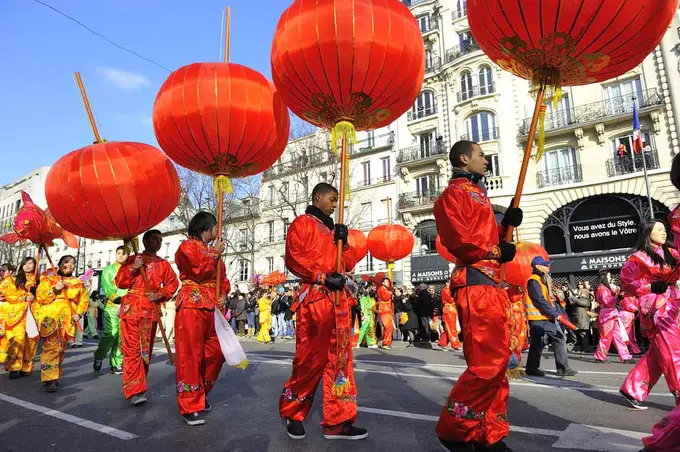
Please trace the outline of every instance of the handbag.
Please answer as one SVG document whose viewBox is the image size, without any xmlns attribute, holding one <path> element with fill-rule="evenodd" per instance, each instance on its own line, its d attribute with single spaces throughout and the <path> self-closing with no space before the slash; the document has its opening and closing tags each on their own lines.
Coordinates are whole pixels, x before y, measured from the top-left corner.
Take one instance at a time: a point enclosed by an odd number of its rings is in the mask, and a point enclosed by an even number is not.
<svg viewBox="0 0 680 452">
<path fill-rule="evenodd" d="M 399 325 L 405 325 L 408 321 L 408 314 L 405 312 L 401 312 L 399 318 Z"/>
</svg>

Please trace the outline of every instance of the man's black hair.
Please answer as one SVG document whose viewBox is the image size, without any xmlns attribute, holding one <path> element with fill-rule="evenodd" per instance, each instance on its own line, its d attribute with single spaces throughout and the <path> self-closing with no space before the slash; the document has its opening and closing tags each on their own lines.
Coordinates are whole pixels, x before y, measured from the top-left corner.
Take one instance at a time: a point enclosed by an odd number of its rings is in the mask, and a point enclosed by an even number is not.
<svg viewBox="0 0 680 452">
<path fill-rule="evenodd" d="M 464 154 L 471 159 L 474 147 L 477 143 L 470 141 L 466 140 L 462 140 L 455 143 L 452 147 L 449 154 L 449 158 L 450 162 L 453 167 L 459 167 L 463 166 L 461 162 L 461 158 Z"/>
<path fill-rule="evenodd" d="M 156 235 L 161 235 L 162 237 L 162 233 L 160 230 L 156 229 L 153 229 L 146 231 L 143 236 L 142 241 L 144 244 L 151 236 Z"/>
<path fill-rule="evenodd" d="M 126 254 L 128 254 L 128 251 L 126 247 L 124 246 L 120 246 L 116 248 L 116 254 L 118 251 L 122 251 Z"/>
<path fill-rule="evenodd" d="M 325 195 L 331 193 L 337 194 L 338 190 L 333 186 L 325 182 L 321 182 L 314 187 L 312 193 L 312 201 L 313 203 L 317 195 Z"/>
<path fill-rule="evenodd" d="M 200 240 L 203 232 L 210 231 L 217 223 L 217 219 L 212 213 L 201 211 L 196 214 L 190 221 L 188 227 L 188 236 L 195 238 Z"/>
</svg>

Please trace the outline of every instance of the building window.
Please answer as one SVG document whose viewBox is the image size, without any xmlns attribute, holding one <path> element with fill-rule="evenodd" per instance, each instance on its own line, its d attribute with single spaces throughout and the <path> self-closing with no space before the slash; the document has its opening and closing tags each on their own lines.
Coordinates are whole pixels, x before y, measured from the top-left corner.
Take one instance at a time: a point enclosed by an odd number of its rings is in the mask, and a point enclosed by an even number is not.
<svg viewBox="0 0 680 452">
<path fill-rule="evenodd" d="M 268 242 L 271 243 L 275 241 L 275 222 L 272 220 L 267 222 L 268 228 Z"/>
<path fill-rule="evenodd" d="M 421 30 L 421 32 L 426 32 L 430 30 L 430 16 L 428 15 L 425 15 L 421 16 L 416 18 Z"/>
<path fill-rule="evenodd" d="M 426 158 L 430 156 L 435 148 L 436 141 L 435 140 L 435 131 L 433 130 L 426 133 L 418 134 L 417 137 L 419 143 L 420 151 L 420 158 Z"/>
<path fill-rule="evenodd" d="M 373 257 L 369 252 L 366 257 L 366 271 L 369 272 L 374 271 L 374 262 Z"/>
<path fill-rule="evenodd" d="M 433 61 L 432 50 L 430 49 L 426 49 L 425 52 L 425 64 L 426 72 L 432 71 L 433 67 Z"/>
<path fill-rule="evenodd" d="M 302 193 L 305 199 L 309 198 L 309 181 L 308 176 L 302 176 L 300 180 L 300 183 L 302 187 Z"/>
<path fill-rule="evenodd" d="M 501 175 L 499 162 L 499 158 L 498 154 L 493 154 L 491 155 L 487 155 L 486 158 L 489 164 L 488 166 L 487 177 L 498 177 Z"/>
<path fill-rule="evenodd" d="M 363 164 L 362 162 L 363 183 L 362 185 L 364 186 L 372 184 L 371 183 L 371 179 L 370 162 L 364 162 Z"/>
<path fill-rule="evenodd" d="M 417 119 L 434 114 L 436 112 L 435 107 L 435 99 L 433 91 L 422 91 L 418 97 L 411 111 L 411 120 Z"/>
<path fill-rule="evenodd" d="M 327 182 L 328 180 L 328 173 L 326 172 L 321 172 L 319 176 L 320 183 L 321 182 Z"/>
<path fill-rule="evenodd" d="M 283 182 L 281 186 L 280 192 L 284 202 L 288 200 L 289 200 L 289 182 Z"/>
<path fill-rule="evenodd" d="M 170 257 L 169 249 L 170 245 L 171 244 L 167 242 L 163 245 L 165 245 L 165 259 L 169 259 Z"/>
<path fill-rule="evenodd" d="M 633 145 L 634 140 L 632 135 L 627 135 L 618 137 L 612 140 L 612 157 L 607 163 L 607 169 L 609 177 L 633 173 L 644 170 L 645 166 L 648 170 L 653 169 L 658 169 L 660 166 L 657 152 L 652 148 L 652 134 L 648 131 L 642 129 L 641 134 L 643 152 L 635 152 Z"/>
<path fill-rule="evenodd" d="M 244 282 L 244 281 L 248 281 L 249 277 L 249 262 L 246 260 L 239 260 L 239 281 Z"/>
<path fill-rule="evenodd" d="M 476 142 L 483 142 L 498 139 L 498 131 L 496 127 L 496 119 L 494 114 L 490 112 L 483 112 L 474 115 L 468 119 L 466 126 L 468 134 L 466 139 Z"/>
<path fill-rule="evenodd" d="M 375 131 L 370 131 L 368 132 L 367 133 L 367 144 L 369 148 L 371 148 L 375 147 Z"/>
<path fill-rule="evenodd" d="M 288 276 L 290 272 L 285 264 L 285 255 L 281 255 L 281 258 L 284 264 L 283 265 L 283 271 L 284 275 Z"/>
<path fill-rule="evenodd" d="M 359 229 L 367 229 L 371 228 L 373 224 L 372 215 L 373 211 L 371 202 L 366 202 L 361 204 L 361 210 L 360 215 L 361 221 L 359 225 Z"/>
<path fill-rule="evenodd" d="M 272 257 L 267 257 L 268 271 L 271 274 L 274 270 L 274 258 Z"/>
<path fill-rule="evenodd" d="M 479 79 L 480 95 L 484 95 L 489 94 L 495 92 L 493 82 L 493 76 L 492 69 L 487 66 L 480 68 L 479 75 Z"/>
<path fill-rule="evenodd" d="M 546 152 L 541 161 L 541 170 L 537 175 L 537 184 L 539 188 L 551 186 L 561 185 L 582 182 L 582 177 L 581 170 L 578 164 L 578 155 L 574 148 L 565 148 Z"/>
<path fill-rule="evenodd" d="M 461 100 L 467 100 L 473 97 L 473 90 L 472 77 L 470 72 L 466 71 L 461 74 L 460 86 L 461 92 Z"/>
<path fill-rule="evenodd" d="M 417 196 L 420 197 L 426 196 L 430 196 L 435 193 L 436 183 L 436 175 L 428 175 L 417 178 Z"/>
<path fill-rule="evenodd" d="M 248 237 L 248 230 L 245 228 L 239 230 L 238 245 L 240 250 L 246 250 L 248 246 L 247 247 Z"/>
<path fill-rule="evenodd" d="M 283 237 L 284 241 L 286 239 L 289 226 L 289 221 L 286 217 L 284 220 L 283 218 L 283 227 L 284 225 L 283 232 Z"/>
<path fill-rule="evenodd" d="M 389 157 L 381 159 L 383 178 L 383 181 L 390 181 L 391 179 L 391 161 Z"/>
<path fill-rule="evenodd" d="M 546 106 L 545 129 L 548 130 L 564 127 L 572 123 L 572 119 L 569 96 L 566 92 L 560 100 L 556 108 L 555 107 L 552 101 L 548 102 Z"/>
<path fill-rule="evenodd" d="M 21 200 L 17 200 L 15 206 L 15 212 L 13 213 L 17 214 L 21 206 Z"/>
<path fill-rule="evenodd" d="M 270 204 L 274 204 L 275 200 L 275 189 L 273 185 L 268 186 L 267 200 Z"/>
<path fill-rule="evenodd" d="M 640 78 L 637 78 L 609 85 L 603 86 L 605 102 L 608 115 L 614 115 L 628 113 L 632 111 L 633 97 L 637 98 L 638 102 L 642 100 L 643 90 Z"/>
<path fill-rule="evenodd" d="M 434 220 L 426 220 L 417 225 L 413 235 L 420 240 L 419 241 L 418 248 L 421 254 L 431 254 L 436 252 L 436 243 L 437 229 Z"/>
</svg>

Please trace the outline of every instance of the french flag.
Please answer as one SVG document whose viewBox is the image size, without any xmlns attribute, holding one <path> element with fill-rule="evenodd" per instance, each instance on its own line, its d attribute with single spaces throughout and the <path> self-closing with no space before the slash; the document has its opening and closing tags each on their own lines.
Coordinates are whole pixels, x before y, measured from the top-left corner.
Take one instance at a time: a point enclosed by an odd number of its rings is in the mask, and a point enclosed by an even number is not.
<svg viewBox="0 0 680 452">
<path fill-rule="evenodd" d="M 635 154 L 640 154 L 642 151 L 642 139 L 640 129 L 640 123 L 639 119 L 637 101 L 634 100 L 633 123 L 633 150 Z"/>
</svg>

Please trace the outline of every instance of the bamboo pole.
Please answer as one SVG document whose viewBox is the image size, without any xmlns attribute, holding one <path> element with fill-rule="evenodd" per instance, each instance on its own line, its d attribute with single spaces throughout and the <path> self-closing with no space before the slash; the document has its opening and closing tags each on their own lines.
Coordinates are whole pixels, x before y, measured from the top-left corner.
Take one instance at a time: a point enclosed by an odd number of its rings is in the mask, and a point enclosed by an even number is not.
<svg viewBox="0 0 680 452">
<path fill-rule="evenodd" d="M 391 215 L 391 199 L 389 196 L 386 198 L 387 208 L 387 224 L 390 225 L 392 220 Z M 394 262 L 389 262 L 387 263 L 388 271 L 388 275 L 390 282 L 390 284 L 393 284 L 393 272 Z"/>
<path fill-rule="evenodd" d="M 87 113 L 93 132 L 95 139 L 95 144 L 102 142 L 99 132 L 96 125 L 89 101 L 84 87 L 81 76 L 79 72 L 75 72 L 75 76 L 84 104 Z"/>
<path fill-rule="evenodd" d="M 338 224 L 344 224 L 344 205 L 346 194 L 346 183 L 348 159 L 347 158 L 348 149 L 347 138 L 344 133 L 342 137 L 340 175 L 339 202 L 337 221 Z M 344 245 L 342 241 L 338 241 L 337 248 L 336 273 L 342 273 L 344 271 L 342 258 Z M 336 293 L 336 305 L 339 305 L 341 300 L 341 290 Z"/>
</svg>

